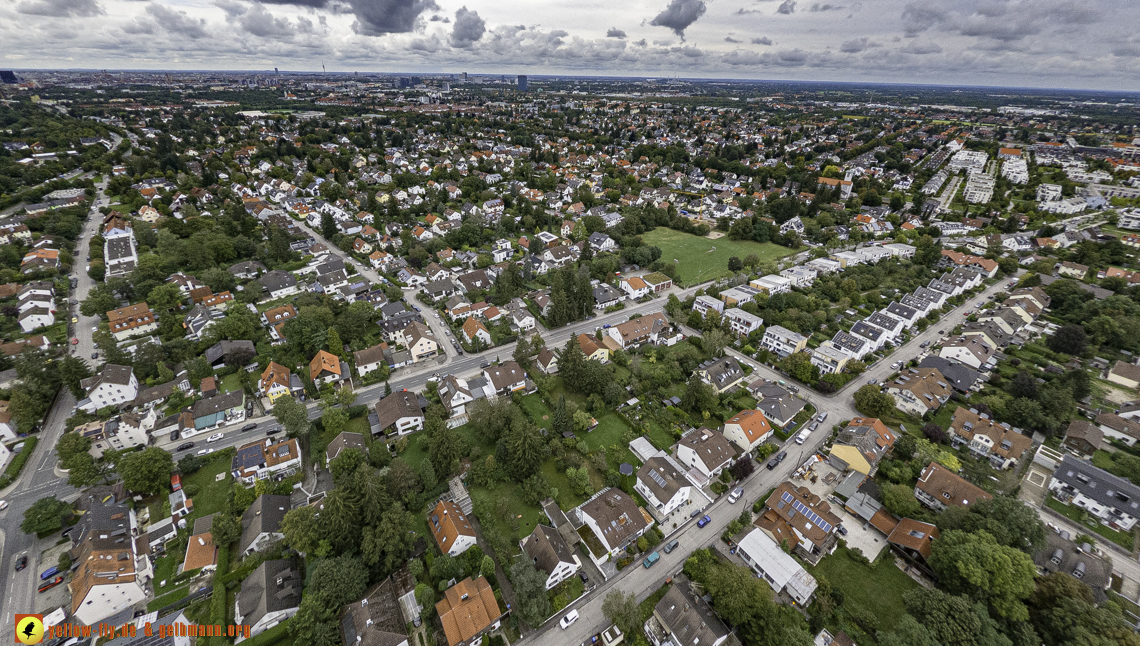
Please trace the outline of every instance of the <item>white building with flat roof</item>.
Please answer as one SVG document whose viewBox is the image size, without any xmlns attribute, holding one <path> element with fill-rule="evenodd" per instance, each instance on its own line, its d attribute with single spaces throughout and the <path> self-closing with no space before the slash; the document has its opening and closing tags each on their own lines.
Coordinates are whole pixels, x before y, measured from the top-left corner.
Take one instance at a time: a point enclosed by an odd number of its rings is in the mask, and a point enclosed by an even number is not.
<svg viewBox="0 0 1140 646">
<path fill-rule="evenodd" d="M 758 576 L 766 581 L 776 593 L 785 592 L 798 603 L 805 606 L 809 604 L 817 587 L 817 582 L 793 557 L 783 551 L 763 530 L 754 529 L 740 541 L 737 553 Z"/>
</svg>

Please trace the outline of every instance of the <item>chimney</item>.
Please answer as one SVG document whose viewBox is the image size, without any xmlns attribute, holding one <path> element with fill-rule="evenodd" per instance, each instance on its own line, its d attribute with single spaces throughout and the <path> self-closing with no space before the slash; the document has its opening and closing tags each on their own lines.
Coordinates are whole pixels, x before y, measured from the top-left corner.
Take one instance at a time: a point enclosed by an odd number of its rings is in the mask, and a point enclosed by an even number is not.
<svg viewBox="0 0 1140 646">
<path fill-rule="evenodd" d="M 203 538 L 199 537 L 198 540 L 198 541 L 201 546 L 205 546 L 205 542 Z"/>
</svg>

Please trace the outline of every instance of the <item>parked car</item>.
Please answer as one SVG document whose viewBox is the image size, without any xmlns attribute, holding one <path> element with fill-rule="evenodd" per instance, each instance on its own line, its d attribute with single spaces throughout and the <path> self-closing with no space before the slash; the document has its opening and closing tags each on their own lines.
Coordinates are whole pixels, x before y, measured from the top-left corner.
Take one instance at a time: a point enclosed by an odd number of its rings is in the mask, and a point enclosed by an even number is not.
<svg viewBox="0 0 1140 646">
<path fill-rule="evenodd" d="M 196 455 L 206 455 L 213 452 L 213 448 L 205 448 L 198 451 Z"/>
<path fill-rule="evenodd" d="M 780 461 L 777 457 L 773 457 L 767 462 L 766 467 L 768 470 L 772 470 L 779 465 Z"/>
<path fill-rule="evenodd" d="M 581 580 L 585 584 L 589 582 L 589 578 L 586 572 L 582 570 L 579 570 L 578 575 Z"/>
<path fill-rule="evenodd" d="M 652 567 L 656 562 L 660 560 L 660 555 L 657 551 L 653 551 L 645 557 L 643 562 L 643 566 L 647 569 Z"/>
<path fill-rule="evenodd" d="M 212 443 L 220 440 L 224 438 L 224 433 L 217 433 L 209 436 L 207 439 L 207 443 Z"/>
<path fill-rule="evenodd" d="M 730 494 L 727 501 L 731 504 L 734 504 L 743 495 L 744 491 L 742 487 L 736 487 Z"/>
<path fill-rule="evenodd" d="M 257 427 L 257 423 L 251 423 L 244 425 L 240 430 L 240 432 L 247 432 L 247 431 L 255 429 Z"/>
<path fill-rule="evenodd" d="M 279 427 L 275 427 L 266 431 L 266 435 L 268 436 L 272 436 L 280 433 L 283 430 Z"/>
<path fill-rule="evenodd" d="M 9 506 L 9 502 L 2 500 L 0 500 L 0 511 L 4 510 L 5 509 Z"/>
<path fill-rule="evenodd" d="M 566 629 L 579 618 L 579 614 L 577 610 L 570 610 L 559 622 L 559 624 L 562 629 Z"/>
<path fill-rule="evenodd" d="M 55 587 L 64 581 L 64 576 L 56 576 L 54 579 L 41 585 L 38 589 L 38 592 L 41 593 L 45 592 Z"/>
<path fill-rule="evenodd" d="M 817 421 L 821 423 L 825 421 L 828 415 L 828 413 L 824 412 L 825 413 L 821 413 L 817 418 Z"/>
<path fill-rule="evenodd" d="M 667 554 L 670 553 L 679 546 L 679 542 L 677 539 L 673 539 L 673 540 L 669 542 L 663 547 L 663 551 Z"/>
<path fill-rule="evenodd" d="M 787 451 L 780 451 L 775 456 L 778 462 L 782 462 L 787 456 Z"/>
<path fill-rule="evenodd" d="M 27 567 L 28 563 L 28 559 L 27 555 L 22 555 L 17 559 L 15 567 L 15 571 L 22 571 Z"/>
<path fill-rule="evenodd" d="M 188 450 L 194 447 L 195 443 L 191 441 L 192 442 L 187 442 L 180 445 L 176 448 L 176 451 L 181 451 Z"/>
<path fill-rule="evenodd" d="M 42 580 L 47 580 L 56 575 L 59 574 L 60 570 L 57 566 L 53 566 L 41 573 L 40 578 Z"/>
<path fill-rule="evenodd" d="M 170 441 L 174 441 L 178 440 L 180 435 L 179 431 L 176 429 L 170 433 Z"/>
<path fill-rule="evenodd" d="M 697 523 L 698 528 L 702 528 L 709 524 L 711 520 L 710 516 L 704 515 Z"/>
</svg>

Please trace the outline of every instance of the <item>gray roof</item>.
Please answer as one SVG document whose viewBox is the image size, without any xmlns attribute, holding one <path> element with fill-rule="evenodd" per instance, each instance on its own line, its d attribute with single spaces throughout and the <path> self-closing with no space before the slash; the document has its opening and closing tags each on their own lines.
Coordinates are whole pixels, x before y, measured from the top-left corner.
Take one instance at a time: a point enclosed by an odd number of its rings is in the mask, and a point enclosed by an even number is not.
<svg viewBox="0 0 1140 646">
<path fill-rule="evenodd" d="M 654 495 L 660 503 L 665 503 L 672 499 L 683 487 L 689 486 L 689 482 L 685 478 L 680 471 L 675 468 L 671 462 L 663 457 L 658 456 L 649 459 L 637 472 L 638 481 Z"/>
<path fill-rule="evenodd" d="M 290 559 L 265 561 L 242 582 L 237 598 L 238 607 L 244 625 L 254 625 L 268 613 L 300 607 L 303 578 L 297 564 Z"/>
<path fill-rule="evenodd" d="M 255 500 L 241 517 L 242 532 L 240 546 L 243 554 L 258 537 L 264 533 L 278 533 L 285 514 L 290 510 L 290 496 L 265 494 Z"/>
<path fill-rule="evenodd" d="M 744 372 L 735 358 L 726 356 L 700 365 L 698 369 L 703 372 L 707 373 L 709 382 L 719 390 L 724 388 L 728 384 L 736 381 L 740 379 L 744 376 Z"/>
<path fill-rule="evenodd" d="M 84 389 L 90 391 L 104 383 L 116 385 L 125 385 L 129 384 L 132 373 L 132 368 L 127 366 L 121 366 L 113 364 L 106 364 L 100 372 L 93 376 L 82 380 L 80 384 Z"/>
<path fill-rule="evenodd" d="M 199 418 L 224 411 L 241 406 L 244 402 L 244 391 L 240 390 L 236 390 L 231 392 L 206 399 L 198 400 L 190 407 L 195 418 Z"/>
<path fill-rule="evenodd" d="M 397 646 L 408 643 L 407 629 L 399 602 L 401 590 L 394 579 L 402 573 L 397 573 L 378 584 L 366 594 L 364 600 L 347 604 L 344 608 L 340 623 L 342 643 L 351 646 Z"/>
<path fill-rule="evenodd" d="M 655 606 L 655 612 L 671 635 L 671 641 L 681 646 L 712 645 L 729 634 L 727 628 L 703 600 L 691 592 L 688 585 L 678 581 Z"/>
<path fill-rule="evenodd" d="M 709 470 L 716 469 L 736 457 L 736 451 L 733 444 L 721 433 L 702 427 L 683 436 L 678 443 L 679 446 L 685 446 L 693 450 Z"/>
<path fill-rule="evenodd" d="M 1140 517 L 1140 489 L 1130 481 L 1110 473 L 1072 456 L 1065 454 L 1060 465 L 1053 474 L 1053 478 L 1091 499 L 1111 510 L 1120 510 L 1131 516 Z"/>
<path fill-rule="evenodd" d="M 962 364 L 934 355 L 929 355 L 917 366 L 921 368 L 936 368 L 954 388 L 961 392 L 968 392 L 970 388 L 981 376 L 978 372 Z"/>
<path fill-rule="evenodd" d="M 560 563 L 574 563 L 573 555 L 562 536 L 557 530 L 541 525 L 537 525 L 533 532 L 521 542 L 522 549 L 533 561 L 537 568 L 549 575 L 554 572 Z"/>
<path fill-rule="evenodd" d="M 224 359 L 228 360 L 232 353 L 249 351 L 251 358 L 257 353 L 254 345 L 251 341 L 245 340 L 239 340 L 235 341 L 227 340 L 223 340 L 208 348 L 206 352 L 206 358 L 212 365 L 220 359 Z"/>
<path fill-rule="evenodd" d="M 262 275 L 257 281 L 269 291 L 275 291 L 297 285 L 297 279 L 290 273 L 278 270 L 274 270 Z"/>
</svg>

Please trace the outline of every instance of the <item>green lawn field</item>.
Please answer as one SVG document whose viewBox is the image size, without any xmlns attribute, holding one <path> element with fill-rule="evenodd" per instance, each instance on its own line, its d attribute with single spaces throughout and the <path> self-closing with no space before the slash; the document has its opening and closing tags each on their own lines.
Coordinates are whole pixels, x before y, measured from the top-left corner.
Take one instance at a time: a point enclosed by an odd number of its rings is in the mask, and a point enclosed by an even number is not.
<svg viewBox="0 0 1140 646">
<path fill-rule="evenodd" d="M 723 237 L 715 240 L 661 227 L 642 235 L 644 243 L 659 247 L 662 251 L 661 261 L 667 263 L 676 261 L 678 282 L 683 285 L 690 285 L 717 278 L 728 273 L 727 264 L 730 257 L 735 256 L 743 260 L 748 254 L 756 254 L 761 262 L 774 261 L 795 253 L 792 249 L 769 243 L 758 243 L 750 241 L 736 241 Z"/>
</svg>

